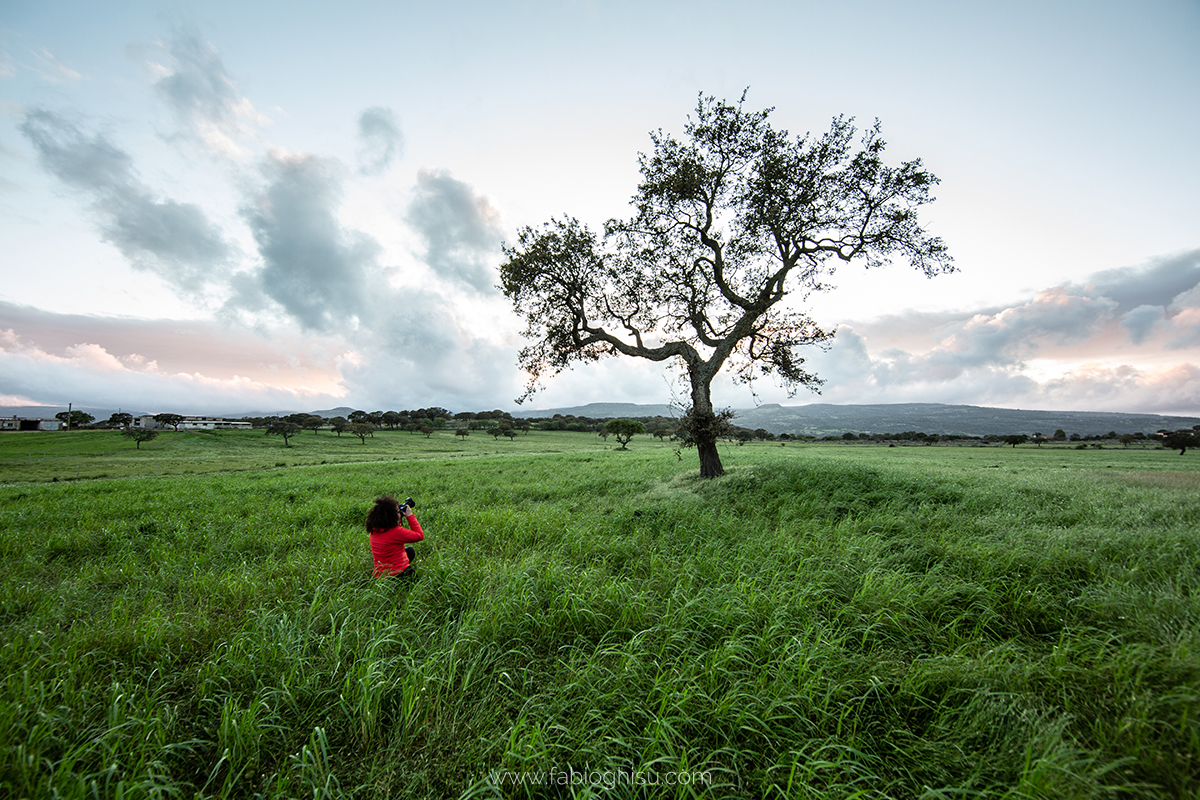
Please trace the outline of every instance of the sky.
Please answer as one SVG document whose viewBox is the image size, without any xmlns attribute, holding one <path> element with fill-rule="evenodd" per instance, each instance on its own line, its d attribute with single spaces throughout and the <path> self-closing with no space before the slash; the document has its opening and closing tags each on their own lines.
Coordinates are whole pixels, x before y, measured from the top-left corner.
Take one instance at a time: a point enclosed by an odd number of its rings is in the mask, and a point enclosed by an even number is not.
<svg viewBox="0 0 1200 800">
<path fill-rule="evenodd" d="M 0 405 L 97 406 L 183 414 L 442 407 L 455 411 L 514 410 L 527 378 L 516 367 L 523 325 L 496 286 L 503 251 L 520 229 L 570 214 L 599 230 L 606 219 L 627 217 L 651 130 L 680 134 L 701 93 L 768 109 L 775 128 L 820 134 L 839 113 L 882 126 L 890 164 L 918 157 L 941 181 L 922 219 L 948 246 L 958 271 L 929 279 L 901 262 L 878 270 L 841 266 L 830 289 L 798 306 L 837 334 L 830 349 L 804 354 L 825 386 L 793 395 L 767 378 L 748 388 L 719 374 L 712 388 L 716 405 L 936 402 L 1017 408 L 1200 415 L 1200 40 L 1200 2 L 1193 0 L 1007 2 L 848 0 L 843 2 L 503 0 L 484 2 L 78 2 L 3 0 L 0 4 Z M 581 366 L 550 379 L 526 407 L 553 408 L 596 402 L 669 403 L 688 397 L 677 369 L 621 357 Z"/>
</svg>

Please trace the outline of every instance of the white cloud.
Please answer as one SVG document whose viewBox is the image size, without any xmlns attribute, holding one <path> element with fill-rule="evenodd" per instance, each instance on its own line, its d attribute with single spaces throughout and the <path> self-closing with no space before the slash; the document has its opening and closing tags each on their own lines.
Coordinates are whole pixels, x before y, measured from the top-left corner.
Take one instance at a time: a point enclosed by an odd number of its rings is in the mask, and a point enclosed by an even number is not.
<svg viewBox="0 0 1200 800">
<path fill-rule="evenodd" d="M 378 176 L 385 172 L 395 158 L 400 155 L 403 145 L 403 137 L 392 110 L 384 107 L 373 107 L 364 110 L 360 115 L 358 121 L 360 146 L 358 154 L 359 172 L 364 175 Z"/>
<path fill-rule="evenodd" d="M 490 265 L 499 254 L 502 236 L 499 215 L 486 198 L 477 194 L 471 186 L 452 177 L 446 170 L 421 169 L 418 174 L 416 193 L 407 211 L 406 220 L 424 239 L 427 246 L 424 260 L 441 279 L 482 292 L 491 291 L 497 279 Z"/>
<path fill-rule="evenodd" d="M 197 205 L 160 198 L 138 178 L 132 157 L 102 134 L 85 132 L 78 124 L 52 112 L 32 108 L 18 127 L 35 149 L 43 166 L 63 183 L 91 199 L 91 210 L 104 240 L 114 245 L 135 267 L 158 274 L 169 285 L 186 294 L 197 294 L 205 285 L 220 280 L 234 251 L 221 232 Z"/>
<path fill-rule="evenodd" d="M 153 362 L 131 356 L 119 357 L 93 342 L 69 346 L 63 355 L 51 354 L 34 345 L 22 342 L 12 330 L 0 333 L 0 377 L 7 395 L 49 403 L 62 403 L 73 397 L 89 404 L 140 408 L 147 411 L 172 410 L 201 413 L 219 410 L 270 408 L 312 408 L 342 402 L 342 395 L 303 387 L 290 389 L 238 375 L 227 378 L 215 378 L 196 372 L 163 372 Z"/>
<path fill-rule="evenodd" d="M 147 61 L 147 66 L 157 78 L 154 84 L 155 91 L 173 111 L 182 131 L 182 135 L 199 139 L 214 153 L 231 158 L 243 158 L 249 153 L 239 141 L 253 137 L 255 130 L 270 121 L 240 91 L 215 48 L 190 29 L 181 29 L 158 48 L 166 63 Z"/>
<path fill-rule="evenodd" d="M 40 51 L 31 51 L 38 65 L 33 68 L 43 80 L 55 84 L 61 84 L 72 83 L 81 79 L 83 75 L 62 63 L 43 47 Z"/>
</svg>

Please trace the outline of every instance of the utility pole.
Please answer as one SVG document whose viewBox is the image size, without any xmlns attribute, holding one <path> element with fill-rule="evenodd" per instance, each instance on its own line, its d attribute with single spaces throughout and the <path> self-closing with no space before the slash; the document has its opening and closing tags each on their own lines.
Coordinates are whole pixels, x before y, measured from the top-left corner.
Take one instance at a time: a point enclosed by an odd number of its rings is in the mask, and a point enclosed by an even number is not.
<svg viewBox="0 0 1200 800">
<path fill-rule="evenodd" d="M 66 424 L 66 428 L 68 432 L 70 431 L 71 415 L 72 403 L 69 402 L 68 406 L 68 410 Z"/>
</svg>

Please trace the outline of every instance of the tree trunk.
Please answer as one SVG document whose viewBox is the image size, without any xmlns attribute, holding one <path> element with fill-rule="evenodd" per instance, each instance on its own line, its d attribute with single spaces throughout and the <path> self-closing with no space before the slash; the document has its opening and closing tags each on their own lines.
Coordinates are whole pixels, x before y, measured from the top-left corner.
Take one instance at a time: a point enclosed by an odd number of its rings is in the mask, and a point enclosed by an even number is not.
<svg viewBox="0 0 1200 800">
<path fill-rule="evenodd" d="M 712 441 L 697 443 L 700 462 L 700 474 L 702 478 L 712 478 L 722 476 L 724 472 L 714 437 Z"/>
<path fill-rule="evenodd" d="M 693 420 L 700 423 L 695 435 L 700 464 L 700 477 L 705 478 L 714 478 L 723 475 L 724 471 L 716 445 L 715 421 L 710 396 L 710 386 L 702 379 L 696 380 L 697 376 L 693 372 L 692 398 L 693 406 L 692 410 Z"/>
</svg>

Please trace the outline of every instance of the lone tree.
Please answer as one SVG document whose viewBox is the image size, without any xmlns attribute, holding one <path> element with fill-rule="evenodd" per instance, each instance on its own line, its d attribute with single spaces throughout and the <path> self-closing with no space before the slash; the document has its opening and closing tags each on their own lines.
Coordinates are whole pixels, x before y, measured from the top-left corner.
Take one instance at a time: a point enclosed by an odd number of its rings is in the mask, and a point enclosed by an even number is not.
<svg viewBox="0 0 1200 800">
<path fill-rule="evenodd" d="M 628 449 L 627 445 L 635 435 L 645 433 L 645 427 L 642 422 L 628 419 L 611 419 L 605 425 L 605 432 L 613 435 L 617 442 L 621 445 L 620 449 Z"/>
<path fill-rule="evenodd" d="M 152 429 L 128 427 L 122 430 L 121 434 L 126 437 L 132 439 L 135 443 L 135 449 L 140 450 L 140 443 L 150 441 L 157 437 L 159 431 Z"/>
<path fill-rule="evenodd" d="M 289 421 L 285 419 L 275 419 L 266 427 L 266 435 L 278 435 L 282 436 L 285 443 L 285 447 L 290 447 L 289 439 L 301 431 L 302 429 L 298 423 Z"/>
<path fill-rule="evenodd" d="M 500 287 L 526 321 L 525 336 L 532 342 L 519 353 L 519 364 L 531 377 L 520 402 L 535 394 L 544 376 L 605 357 L 623 355 L 682 365 L 689 379 L 691 404 L 683 416 L 682 441 L 697 444 L 701 477 L 716 477 L 724 473 L 715 442 L 730 418 L 712 410 L 711 383 L 726 364 L 738 382 L 751 383 L 759 374 L 772 375 L 793 394 L 801 386 L 817 389 L 822 381 L 802 368 L 801 346 L 826 344 L 833 336 L 784 298 L 802 301 L 811 293 L 832 288 L 827 281 L 838 262 L 858 262 L 871 269 L 900 258 L 929 276 L 954 270 L 943 241 L 926 233 L 916 215 L 938 181 L 917 159 L 893 167 L 883 164 L 884 143 L 878 122 L 857 140 L 852 120 L 836 116 L 824 135 L 794 137 L 768 124 L 770 111 L 744 111 L 745 94 L 736 105 L 701 96 L 681 140 L 661 131 L 651 133 L 653 153 L 639 155 L 641 178 L 629 220 L 609 220 L 601 238 L 575 218 L 552 219 L 539 229 L 524 227 L 513 245 L 505 245 Z"/>
<path fill-rule="evenodd" d="M 1195 449 L 1200 446 L 1200 439 L 1193 432 L 1186 430 L 1177 430 L 1162 437 L 1163 446 L 1169 449 L 1178 449 L 1181 455 L 1185 454 L 1188 448 Z"/>
</svg>

